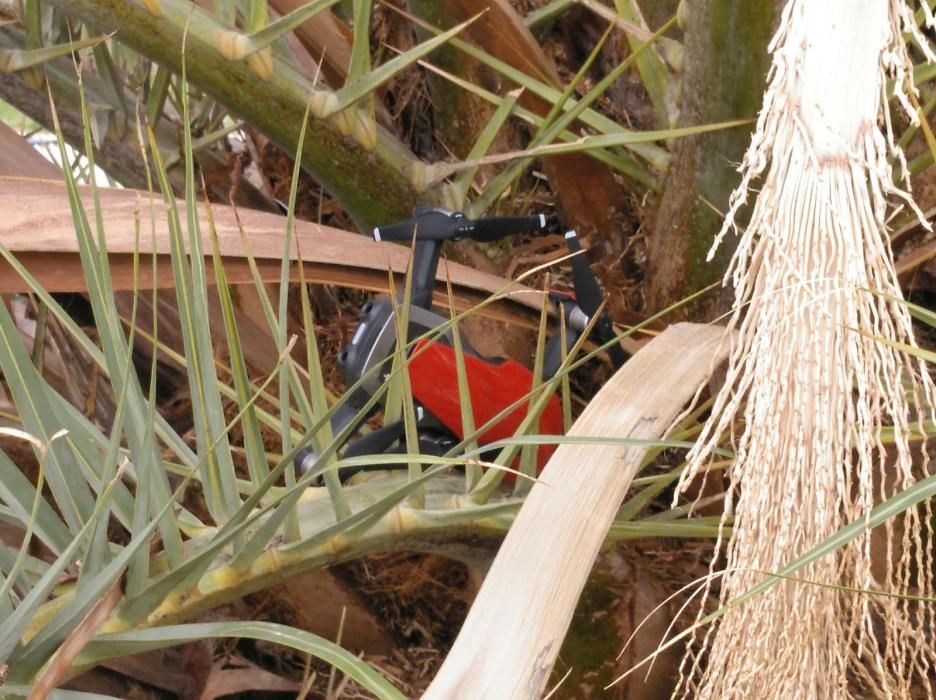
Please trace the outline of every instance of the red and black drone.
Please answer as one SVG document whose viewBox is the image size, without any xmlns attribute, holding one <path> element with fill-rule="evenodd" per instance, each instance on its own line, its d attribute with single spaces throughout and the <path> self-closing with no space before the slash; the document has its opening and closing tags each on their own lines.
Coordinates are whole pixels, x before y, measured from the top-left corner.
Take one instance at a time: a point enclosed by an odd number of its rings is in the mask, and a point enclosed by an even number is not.
<svg viewBox="0 0 936 700">
<path fill-rule="evenodd" d="M 410 219 L 373 229 L 375 241 L 414 242 L 407 343 L 427 335 L 435 340 L 422 339 L 411 346 L 408 369 L 416 413 L 420 453 L 441 457 L 464 437 L 455 353 L 450 330 L 438 332 L 450 319 L 432 311 L 432 295 L 443 242 L 465 238 L 489 242 L 520 233 L 544 233 L 548 225 L 545 215 L 473 218 L 440 208 L 419 207 Z M 391 358 L 397 346 L 397 326 L 393 310 L 404 302 L 400 291 L 395 304 L 390 298 L 366 302 L 350 342 L 339 352 L 338 365 L 348 387 L 357 386 L 331 418 L 332 433 L 352 435 L 369 414 L 364 409 L 379 390 L 389 371 Z M 604 345 L 616 337 L 611 319 L 602 308 L 603 294 L 574 230 L 564 234 L 570 257 L 575 294 L 551 294 L 556 304 L 561 304 L 566 331 L 552 335 L 546 347 L 543 364 L 543 379 L 551 378 L 560 369 L 564 340 L 567 352 L 589 327 L 592 340 Z M 532 390 L 534 375 L 529 369 L 513 359 L 485 357 L 461 340 L 475 426 L 484 426 Z M 343 456 L 349 457 L 406 451 L 399 444 L 406 432 L 400 419 L 349 442 Z M 480 445 L 511 437 L 527 413 L 526 402 L 522 402 L 477 437 Z M 540 417 L 539 429 L 542 434 L 562 433 L 562 413 L 558 399 L 553 395 Z M 317 451 L 309 445 L 297 453 L 294 465 L 303 474 L 317 463 Z M 616 369 L 627 359 L 618 342 L 610 344 L 608 356 Z M 343 481 L 364 468 L 349 466 L 338 473 Z M 552 450 L 539 450 L 540 468 Z M 373 469 L 391 469 L 386 464 Z"/>
</svg>

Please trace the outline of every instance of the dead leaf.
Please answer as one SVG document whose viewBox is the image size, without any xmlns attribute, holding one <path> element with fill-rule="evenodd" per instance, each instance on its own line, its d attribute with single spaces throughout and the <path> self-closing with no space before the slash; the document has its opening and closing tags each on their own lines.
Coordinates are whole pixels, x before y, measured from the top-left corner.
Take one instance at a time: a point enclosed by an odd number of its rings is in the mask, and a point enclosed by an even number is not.
<svg viewBox="0 0 936 700">
<path fill-rule="evenodd" d="M 249 691 L 284 692 L 291 692 L 296 693 L 302 688 L 300 683 L 288 680 L 263 669 L 241 657 L 214 664 L 206 685 L 199 700 L 210 700 L 227 695 Z M 232 668 L 226 668 L 227 664 L 237 664 Z"/>
<path fill-rule="evenodd" d="M 285 601 L 295 611 L 295 617 L 290 624 L 329 639 L 336 639 L 340 627 L 342 631 L 341 645 L 354 653 L 363 651 L 368 654 L 389 654 L 395 645 L 383 626 L 353 592 L 328 570 L 307 572 L 291 578 L 269 593 Z M 343 626 L 341 622 L 343 609 L 345 613 Z"/>
<path fill-rule="evenodd" d="M 103 596 L 91 608 L 85 616 L 69 634 L 49 661 L 33 686 L 27 700 L 45 700 L 49 694 L 64 677 L 74 659 L 86 645 L 97 630 L 110 616 L 122 598 L 121 579 L 118 577 Z"/>
<path fill-rule="evenodd" d="M 39 153 L 19 134 L 3 122 L 0 122 L 0 175 L 10 175 L 20 177 L 27 177 L 51 179 L 61 179 L 61 173 L 59 167 L 50 162 Z"/>
<path fill-rule="evenodd" d="M 85 286 L 69 202 L 63 183 L 37 179 L 0 177 L 0 208 L 5 214 L 0 226 L 0 240 L 48 291 L 85 291 Z M 411 257 L 408 247 L 374 241 L 365 236 L 303 221 L 296 222 L 290 259 L 299 260 L 297 250 L 301 249 L 306 281 L 388 292 L 387 269 L 402 276 Z M 140 227 L 140 254 L 157 253 L 157 272 L 154 278 L 149 260 L 140 265 L 140 289 L 174 286 L 169 259 L 170 242 L 162 198 L 138 190 L 99 188 L 114 289 L 132 290 L 132 256 L 136 243 L 136 227 Z M 213 204 L 212 210 L 226 273 L 230 284 L 253 284 L 244 241 L 237 220 L 238 216 L 264 282 L 279 282 L 286 217 L 272 214 Z M 448 266 L 455 291 L 456 308 L 466 309 L 505 287 L 506 280 L 452 262 Z M 535 327 L 533 312 L 538 315 L 543 293 L 515 284 L 508 300 L 487 307 L 484 314 Z M 5 262 L 0 264 L 0 293 L 28 291 L 28 286 Z M 204 251 L 210 251 L 208 220 L 203 209 L 199 211 Z M 444 274 L 440 268 L 435 300 L 445 306 Z M 93 216 L 91 189 L 79 187 L 88 216 Z M 298 269 L 291 270 L 291 281 L 298 281 Z M 151 226 L 155 228 L 155 243 L 151 233 Z M 209 263 L 208 276 L 213 274 Z"/>
</svg>

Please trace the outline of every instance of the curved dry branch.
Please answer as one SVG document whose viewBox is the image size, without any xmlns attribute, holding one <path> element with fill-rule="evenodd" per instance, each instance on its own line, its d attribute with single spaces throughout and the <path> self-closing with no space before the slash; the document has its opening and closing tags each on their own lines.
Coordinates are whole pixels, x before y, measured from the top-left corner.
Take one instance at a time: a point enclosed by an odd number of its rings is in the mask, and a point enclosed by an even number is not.
<svg viewBox="0 0 936 700">
<path fill-rule="evenodd" d="M 81 291 L 85 286 L 71 211 L 64 183 L 48 180 L 0 177 L 0 211 L 6 213 L 0 227 L 0 242 L 50 291 Z M 292 240 L 292 259 L 304 261 L 304 280 L 388 292 L 388 270 L 402 276 L 411 256 L 408 247 L 389 243 L 378 243 L 351 232 L 297 220 Z M 133 289 L 132 256 L 137 245 L 137 226 L 140 232 L 139 252 L 146 255 L 156 252 L 160 262 L 155 280 L 150 265 L 140 265 L 139 287 L 172 287 L 173 281 L 169 258 L 169 232 L 161 198 L 144 191 L 99 188 L 114 288 L 120 290 Z M 278 283 L 286 226 L 285 216 L 213 204 L 212 215 L 229 284 L 254 284 L 248 264 L 245 236 L 265 282 Z M 467 309 L 506 287 L 507 280 L 454 263 L 448 263 L 438 271 L 437 302 L 447 307 L 445 287 L 446 266 L 452 281 L 456 307 Z M 542 302 L 542 293 L 519 284 L 512 286 L 509 298 L 484 308 L 484 314 L 534 327 Z M 0 293 L 27 291 L 29 286 L 5 263 L 0 261 Z M 211 230 L 204 207 L 199 213 L 205 237 Z M 93 202 L 89 189 L 81 188 L 84 201 Z M 291 273 L 296 282 L 300 274 L 296 266 Z M 209 239 L 202 244 L 207 251 L 212 247 Z"/>
<path fill-rule="evenodd" d="M 541 697 L 581 593 L 601 545 L 644 454 L 646 447 L 566 444 L 558 448 L 525 501 L 490 570 L 455 644 L 423 699 L 524 700 Z M 728 354 L 722 327 L 679 324 L 670 327 L 631 359 L 593 399 L 569 433 L 647 439 L 659 438 L 708 376 L 713 366 Z M 672 389 L 666 392 L 658 390 L 664 384 Z"/>
</svg>

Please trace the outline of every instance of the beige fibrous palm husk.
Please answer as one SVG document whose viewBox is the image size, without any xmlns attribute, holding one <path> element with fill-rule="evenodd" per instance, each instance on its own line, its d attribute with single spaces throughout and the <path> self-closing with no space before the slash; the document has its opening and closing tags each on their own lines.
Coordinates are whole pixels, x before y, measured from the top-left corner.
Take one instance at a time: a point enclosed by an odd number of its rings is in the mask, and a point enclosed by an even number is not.
<svg viewBox="0 0 936 700">
<path fill-rule="evenodd" d="M 702 475 L 715 446 L 730 435 L 736 450 L 724 512 L 734 524 L 730 542 L 718 544 L 725 570 L 719 580 L 721 603 L 727 603 L 899 490 L 909 487 L 926 468 L 926 455 L 912 433 L 932 412 L 934 388 L 922 364 L 874 337 L 913 345 L 911 319 L 902 304 L 885 222 L 896 206 L 917 210 L 908 192 L 893 185 L 892 159 L 903 171 L 904 159 L 893 139 L 887 100 L 889 79 L 899 102 L 913 121 L 911 71 L 904 34 L 932 61 L 934 57 L 904 0 L 789 0 L 770 48 L 774 56 L 764 102 L 720 238 L 737 227 L 735 215 L 756 186 L 757 198 L 726 278 L 737 291 L 730 326 L 738 330 L 724 383 L 682 480 L 683 489 Z M 729 609 L 716 625 L 699 633 L 683 663 L 677 696 L 714 699 L 904 697 L 929 687 L 936 651 L 933 603 L 900 596 L 933 596 L 930 509 L 924 506 L 887 525 L 884 533 L 869 532 L 742 605 Z M 893 425 L 893 442 L 885 448 L 882 432 Z M 924 2 L 925 21 L 933 27 L 933 18 Z"/>
</svg>

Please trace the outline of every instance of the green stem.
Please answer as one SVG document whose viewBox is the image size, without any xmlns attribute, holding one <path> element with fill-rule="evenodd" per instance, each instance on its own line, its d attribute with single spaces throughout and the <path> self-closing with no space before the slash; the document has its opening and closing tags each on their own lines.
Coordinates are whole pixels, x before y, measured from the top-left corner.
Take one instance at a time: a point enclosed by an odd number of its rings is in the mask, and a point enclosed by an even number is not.
<svg viewBox="0 0 936 700">
<path fill-rule="evenodd" d="M 261 80 L 246 62 L 225 59 L 218 48 L 220 35 L 232 30 L 187 0 L 160 0 L 161 16 L 152 15 L 142 4 L 123 0 L 48 0 L 48 4 L 56 7 L 67 16 L 82 21 L 101 34 L 115 33 L 116 39 L 150 59 L 175 71 L 181 71 L 183 36 L 189 81 L 193 86 L 214 98 L 238 117 L 256 126 L 275 143 L 291 153 L 295 153 L 300 127 L 313 83 L 294 67 L 276 58 L 270 80 Z M 413 206 L 434 196 L 418 191 L 419 174 L 425 166 L 388 132 L 379 128 L 376 146 L 371 151 L 352 136 L 343 134 L 338 121 L 311 118 L 308 133 L 300 158 L 304 169 L 317 179 L 342 204 L 358 226 L 364 229 L 409 215 Z"/>
<path fill-rule="evenodd" d="M 114 108 L 107 115 L 107 123 L 94 147 L 94 158 L 97 165 L 125 187 L 147 190 L 146 166 L 142 158 L 131 116 L 118 112 L 118 106 L 112 105 L 98 76 L 87 71 L 83 76 L 83 87 L 89 102 L 101 109 L 106 105 Z M 72 58 L 66 57 L 46 62 L 43 67 L 48 89 L 52 94 L 65 140 L 77 151 L 83 152 L 85 147 L 79 92 Z M 206 179 L 209 194 L 213 200 L 227 203 L 231 192 L 235 191 L 237 205 L 276 212 L 276 204 L 243 177 L 233 186 L 228 160 L 209 148 L 196 152 L 196 160 Z M 54 131 L 49 95 L 45 87 L 37 91 L 20 73 L 0 74 L 0 97 L 49 131 Z M 162 152 L 168 155 L 178 151 L 178 135 L 175 127 L 164 119 L 155 124 L 156 137 Z M 25 46 L 25 35 L 12 27 L 0 29 L 0 47 L 13 50 Z M 176 193 L 184 192 L 184 171 L 180 164 L 169 167 L 168 176 Z M 125 92 L 122 99 L 132 105 L 134 96 Z"/>
</svg>

